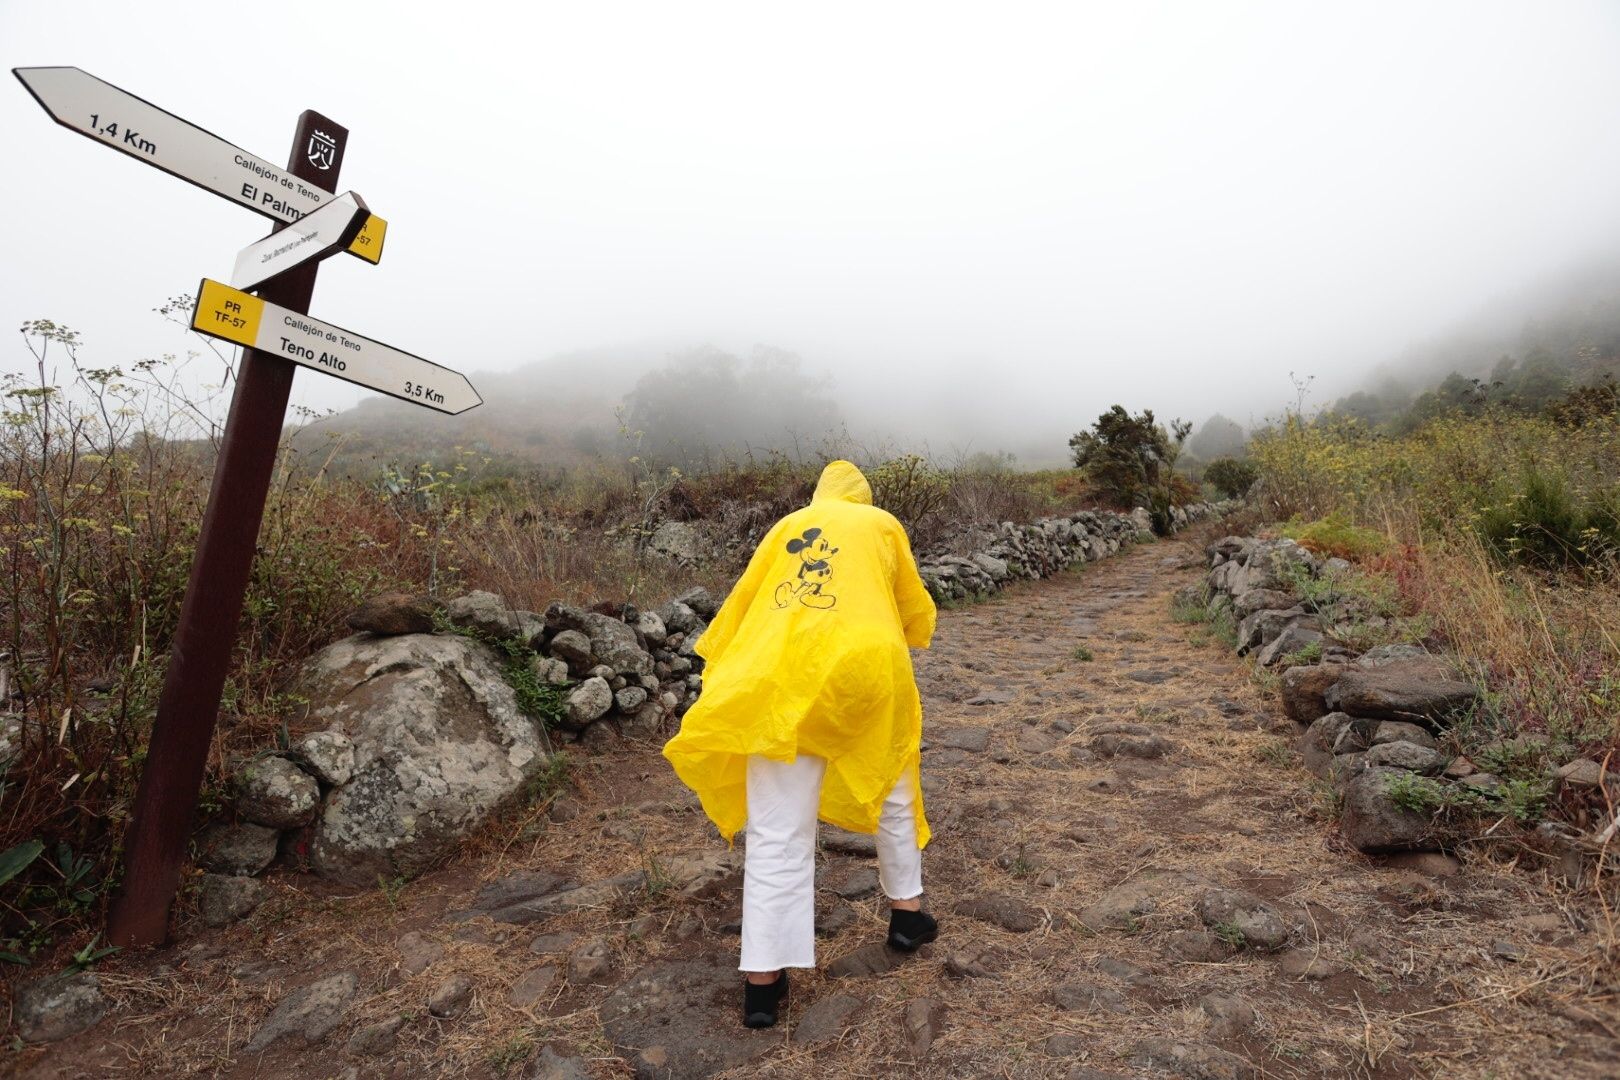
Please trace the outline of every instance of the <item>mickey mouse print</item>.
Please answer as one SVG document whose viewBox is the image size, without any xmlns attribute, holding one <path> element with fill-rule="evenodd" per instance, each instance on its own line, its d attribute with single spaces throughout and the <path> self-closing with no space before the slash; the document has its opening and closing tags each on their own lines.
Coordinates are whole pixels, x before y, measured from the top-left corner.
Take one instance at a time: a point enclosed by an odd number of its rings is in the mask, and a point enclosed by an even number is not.
<svg viewBox="0 0 1620 1080">
<path fill-rule="evenodd" d="M 800 562 L 795 579 L 783 582 L 775 589 L 775 604 L 778 609 L 786 609 L 795 600 L 806 607 L 819 610 L 832 609 L 837 603 L 837 597 L 825 590 L 832 577 L 831 557 L 837 554 L 839 549 L 832 546 L 819 527 L 805 529 L 801 536 L 789 540 L 786 545 L 787 552 L 799 556 Z"/>
</svg>

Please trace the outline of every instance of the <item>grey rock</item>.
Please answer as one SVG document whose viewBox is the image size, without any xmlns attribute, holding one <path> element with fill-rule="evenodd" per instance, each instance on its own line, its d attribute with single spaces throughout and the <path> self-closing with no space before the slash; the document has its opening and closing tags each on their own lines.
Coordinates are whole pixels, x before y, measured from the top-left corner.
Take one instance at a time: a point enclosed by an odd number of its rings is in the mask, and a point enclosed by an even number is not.
<svg viewBox="0 0 1620 1080">
<path fill-rule="evenodd" d="M 584 628 L 590 642 L 592 656 L 597 663 L 609 667 L 615 674 L 642 675 L 652 674 L 654 665 L 653 657 L 640 646 L 635 630 L 620 620 L 593 612 L 586 615 Z"/>
<path fill-rule="evenodd" d="M 255 760 L 243 768 L 238 777 L 237 811 L 249 822 L 279 829 L 297 828 L 310 822 L 314 816 L 321 796 L 316 780 L 286 758 L 268 757 Z"/>
<path fill-rule="evenodd" d="M 594 676 L 582 682 L 569 693 L 565 701 L 566 723 L 576 729 L 581 729 L 605 715 L 614 705 L 614 695 L 607 681 L 599 676 Z"/>
<path fill-rule="evenodd" d="M 592 666 L 591 640 L 584 632 L 577 630 L 563 630 L 556 634 L 546 646 L 552 657 L 565 663 L 570 671 L 585 672 Z"/>
<path fill-rule="evenodd" d="M 255 875 L 269 866 L 274 860 L 278 851 L 279 831 L 273 828 L 249 823 L 214 825 L 204 832 L 198 843 L 198 863 L 203 869 L 222 874 Z"/>
<path fill-rule="evenodd" d="M 643 641 L 649 648 L 661 645 L 669 632 L 664 620 L 658 613 L 651 611 L 643 611 L 638 613 L 633 625 Z"/>
<path fill-rule="evenodd" d="M 943 1030 L 945 1010 L 942 1004 L 926 998 L 917 998 L 910 1001 L 905 1008 L 902 1022 L 908 1050 L 913 1061 L 920 1061 L 926 1057 L 934 1041 Z"/>
<path fill-rule="evenodd" d="M 1293 665 L 1285 669 L 1281 677 L 1280 694 L 1285 714 L 1299 724 L 1309 724 L 1331 711 L 1326 704 L 1324 695 L 1337 681 L 1343 671 L 1342 665 L 1332 664 Z"/>
<path fill-rule="evenodd" d="M 1256 664 L 1263 668 L 1269 668 L 1288 661 L 1305 649 L 1323 644 L 1326 640 L 1320 630 L 1308 624 L 1306 620 L 1298 620 L 1285 627 L 1282 632 L 1256 654 Z"/>
<path fill-rule="evenodd" d="M 400 1014 L 378 1023 L 361 1027 L 352 1034 L 346 1047 L 350 1054 L 360 1057 L 369 1057 L 378 1056 L 391 1050 L 396 1042 L 398 1034 L 405 1024 L 405 1018 Z"/>
<path fill-rule="evenodd" d="M 1579 758 L 1568 762 L 1557 769 L 1556 777 L 1564 785 L 1580 788 L 1610 787 L 1612 782 L 1620 780 L 1620 776 L 1615 777 L 1610 783 L 1605 783 L 1604 770 L 1600 763 L 1590 758 Z"/>
<path fill-rule="evenodd" d="M 580 1057 L 559 1055 L 548 1046 L 542 1049 L 528 1080 L 590 1080 L 591 1074 L 584 1060 Z"/>
<path fill-rule="evenodd" d="M 1239 655 L 1244 655 L 1273 641 L 1289 626 L 1297 620 L 1305 618 L 1307 614 L 1303 608 L 1296 606 L 1282 610 L 1265 610 L 1257 611 L 1242 620 L 1237 630 Z"/>
<path fill-rule="evenodd" d="M 1155 913 L 1164 899 L 1185 882 L 1179 875 L 1150 871 L 1110 889 L 1094 902 L 1078 912 L 1081 923 L 1093 931 L 1135 929 L 1142 919 Z"/>
<path fill-rule="evenodd" d="M 1174 677 L 1174 672 L 1156 669 L 1142 669 L 1126 672 L 1125 677 L 1133 681 L 1149 685 L 1157 685 L 1162 684 Z"/>
<path fill-rule="evenodd" d="M 1167 755 L 1174 747 L 1169 741 L 1155 734 L 1140 736 L 1124 734 L 1107 733 L 1094 737 L 1088 747 L 1100 757 L 1124 756 L 1145 759 L 1159 758 Z"/>
<path fill-rule="evenodd" d="M 428 597 L 399 592 L 389 592 L 369 599 L 347 617 L 347 623 L 354 631 L 388 635 L 433 632 L 437 605 Z"/>
<path fill-rule="evenodd" d="M 12 1019 L 19 1037 L 25 1042 L 36 1043 L 54 1042 L 80 1034 L 90 1029 L 106 1014 L 108 1004 L 101 991 L 98 978 L 90 972 L 69 972 L 34 980 L 17 987 L 12 1010 Z"/>
<path fill-rule="evenodd" d="M 689 606 L 678 601 L 672 601 L 661 608 L 658 613 L 669 634 L 687 634 L 697 627 L 702 620 Z"/>
<path fill-rule="evenodd" d="M 1298 746 L 1304 767 L 1319 777 L 1329 776 L 1339 741 L 1355 722 L 1354 718 L 1342 713 L 1330 713 L 1313 721 L 1301 736 Z"/>
<path fill-rule="evenodd" d="M 343 732 L 327 730 L 313 732 L 301 738 L 294 749 L 298 759 L 320 782 L 330 787 L 342 786 L 352 778 L 355 762 L 355 749 L 352 741 Z"/>
<path fill-rule="evenodd" d="M 409 976 L 414 976 L 421 973 L 443 956 L 444 946 L 420 932 L 413 931 L 402 936 L 395 944 L 401 958 L 400 967 L 402 972 Z"/>
<path fill-rule="evenodd" d="M 1283 611 L 1297 607 L 1299 602 L 1298 598 L 1286 592 L 1272 589 L 1255 588 L 1233 597 L 1232 602 L 1233 611 L 1240 620 L 1260 611 L 1272 610 Z"/>
<path fill-rule="evenodd" d="M 572 932 L 558 932 L 536 936 L 531 942 L 529 951 L 535 955 L 546 956 L 564 955 L 571 952 L 579 936 Z"/>
<path fill-rule="evenodd" d="M 577 984 L 585 984 L 595 980 L 610 968 L 612 956 L 610 945 L 604 938 L 591 938 L 577 947 L 569 956 L 568 968 L 570 981 Z"/>
<path fill-rule="evenodd" d="M 1162 1069 L 1190 1080 L 1256 1080 L 1260 1073 L 1245 1059 L 1211 1046 L 1167 1038 L 1154 1037 L 1145 1039 L 1138 1043 L 1129 1061 L 1137 1067 Z"/>
<path fill-rule="evenodd" d="M 955 908 L 956 913 L 988 923 L 1016 933 L 1024 933 L 1035 930 L 1044 924 L 1045 918 L 1040 911 L 1021 900 L 1004 894 L 986 894 L 960 901 Z"/>
<path fill-rule="evenodd" d="M 855 1017 L 866 1004 L 862 999 L 846 993 L 833 993 L 817 999 L 800 1017 L 792 1032 L 793 1042 L 802 1045 L 813 1045 L 838 1038 L 852 1023 Z"/>
<path fill-rule="evenodd" d="M 549 996 L 557 979 L 558 971 L 554 965 L 545 964 L 530 968 L 516 979 L 509 991 L 508 1001 L 514 1008 L 527 1009 Z"/>
<path fill-rule="evenodd" d="M 1375 668 L 1352 667 L 1324 696 L 1330 708 L 1357 716 L 1432 724 L 1442 722 L 1472 706 L 1478 697 L 1478 688 L 1471 683 L 1457 678 L 1443 662 L 1432 658 L 1394 660 Z"/>
<path fill-rule="evenodd" d="M 874 835 L 856 834 L 831 825 L 822 825 L 819 831 L 821 846 L 827 851 L 863 857 L 876 857 L 876 840 Z"/>
<path fill-rule="evenodd" d="M 355 972 L 339 972 L 325 977 L 289 993 L 259 1027 L 247 1044 L 247 1054 L 259 1054 L 274 1044 L 288 1039 L 309 1046 L 318 1043 L 342 1022 L 344 1013 L 358 992 L 359 980 Z"/>
<path fill-rule="evenodd" d="M 1430 816 L 1398 806 L 1389 793 L 1390 785 L 1399 782 L 1412 782 L 1412 775 L 1402 770 L 1379 767 L 1366 770 L 1350 781 L 1345 788 L 1340 828 L 1347 842 L 1364 852 L 1372 853 L 1405 850 L 1423 850 L 1435 847 L 1435 828 Z M 1431 784 L 1435 781 L 1419 778 L 1415 782 Z"/>
<path fill-rule="evenodd" d="M 721 603 L 704 587 L 694 587 L 676 598 L 676 602 L 686 605 L 704 621 L 711 621 L 718 612 Z"/>
<path fill-rule="evenodd" d="M 351 885 L 375 885 L 379 876 L 414 875 L 453 851 L 462 837 L 523 792 L 526 780 L 547 763 L 542 731 L 523 711 L 490 650 L 456 635 L 406 635 L 386 638 L 359 636 L 337 641 L 307 661 L 294 688 L 308 702 L 309 719 L 346 735 L 355 747 L 355 773 L 348 783 L 329 792 L 313 839 L 312 862 L 320 875 Z"/>
<path fill-rule="evenodd" d="M 485 591 L 475 591 L 449 601 L 444 610 L 445 616 L 455 626 L 472 630 L 494 639 L 521 637 L 524 628 L 516 612 L 498 595 Z"/>
<path fill-rule="evenodd" d="M 836 959 L 826 967 L 826 972 L 829 978 L 847 978 L 866 977 L 885 973 L 903 963 L 905 954 L 888 948 L 883 942 L 864 946 Z"/>
<path fill-rule="evenodd" d="M 1198 930 L 1184 930 L 1173 933 L 1167 941 L 1166 953 L 1174 959 L 1199 963 L 1217 963 L 1230 958 L 1232 948 L 1214 934 Z"/>
<path fill-rule="evenodd" d="M 1364 668 L 1374 668 L 1383 666 L 1396 661 L 1418 659 L 1428 656 L 1425 650 L 1418 646 L 1407 644 L 1387 644 L 1372 648 L 1356 660 L 1357 665 Z"/>
<path fill-rule="evenodd" d="M 1236 890 L 1216 889 L 1206 893 L 1198 900 L 1197 913 L 1205 925 L 1218 932 L 1227 929 L 1235 929 L 1249 946 L 1264 950 L 1276 950 L 1287 944 L 1288 928 L 1277 909 L 1257 896 Z"/>
<path fill-rule="evenodd" d="M 570 672 L 567 663 L 559 658 L 537 655 L 530 659 L 530 669 L 541 684 L 553 686 L 561 686 L 570 682 Z"/>
<path fill-rule="evenodd" d="M 875 894 L 880 886 L 875 868 L 862 866 L 855 869 L 839 878 L 832 886 L 832 891 L 843 899 L 858 900 Z"/>
<path fill-rule="evenodd" d="M 1438 770 L 1443 760 L 1436 751 L 1405 740 L 1376 744 L 1367 751 L 1364 760 L 1366 767 L 1391 767 L 1413 772 L 1425 772 Z"/>
<path fill-rule="evenodd" d="M 704 555 L 705 546 L 697 529 L 687 522 L 675 521 L 665 521 L 659 524 L 647 541 L 648 551 L 684 566 L 696 566 Z"/>
<path fill-rule="evenodd" d="M 1289 977 L 1318 981 L 1327 979 L 1345 970 L 1343 965 L 1330 959 L 1318 949 L 1310 948 L 1295 948 L 1284 953 L 1279 957 L 1278 968 L 1281 973 Z"/>
<path fill-rule="evenodd" d="M 612 993 L 599 1005 L 598 1012 L 604 1033 L 620 1055 L 635 1063 L 637 1076 L 662 1080 L 705 1080 L 716 1073 L 739 1067 L 780 1046 L 780 1033 L 752 1032 L 735 1022 L 720 1023 L 715 1004 L 723 997 L 728 1003 L 738 991 L 734 957 L 713 957 L 662 962 L 643 968 Z"/>
<path fill-rule="evenodd" d="M 474 986 L 469 978 L 458 974 L 446 978 L 437 985 L 429 996 L 427 1005 L 430 1015 L 443 1019 L 452 1019 L 460 1016 L 466 1011 L 471 1002 Z"/>
<path fill-rule="evenodd" d="M 520 871 L 488 883 L 480 889 L 471 907 L 455 916 L 459 920 L 465 920 L 479 914 L 493 914 L 511 906 L 542 898 L 576 886 L 577 882 L 562 873 L 544 869 L 529 871 Z"/>
<path fill-rule="evenodd" d="M 1079 979 L 1066 981 L 1054 986 L 1051 992 L 1051 1002 L 1061 1010 L 1085 1013 L 1104 1012 L 1122 1014 L 1129 1011 L 1129 1005 L 1125 997 L 1117 991 L 1088 980 Z"/>
<path fill-rule="evenodd" d="M 973 752 L 982 752 L 987 748 L 990 733 L 988 728 L 980 727 L 960 727 L 946 729 L 932 734 L 929 741 L 937 746 Z"/>
<path fill-rule="evenodd" d="M 1426 729 L 1417 725 L 1401 721 L 1381 721 L 1373 728 L 1370 741 L 1372 746 L 1402 741 L 1432 750 L 1438 750 L 1438 742 Z"/>
<path fill-rule="evenodd" d="M 1208 1033 L 1211 1037 L 1223 1040 L 1236 1038 L 1251 1029 L 1257 1020 L 1254 1010 L 1238 996 L 1211 992 L 1198 999 L 1198 1006 L 1205 1015 L 1209 1024 Z"/>
<path fill-rule="evenodd" d="M 1008 704 L 1015 700 L 1015 694 L 1011 691 L 997 689 L 982 692 L 967 699 L 964 704 L 971 706 L 980 706 Z"/>
<path fill-rule="evenodd" d="M 637 711 L 648 700 L 648 692 L 639 686 L 627 686 L 614 694 L 615 705 L 620 712 L 628 715 Z"/>
<path fill-rule="evenodd" d="M 253 877 L 204 873 L 202 877 L 199 909 L 205 925 L 215 928 L 226 926 L 248 915 L 262 903 L 267 893 L 263 881 Z"/>
</svg>

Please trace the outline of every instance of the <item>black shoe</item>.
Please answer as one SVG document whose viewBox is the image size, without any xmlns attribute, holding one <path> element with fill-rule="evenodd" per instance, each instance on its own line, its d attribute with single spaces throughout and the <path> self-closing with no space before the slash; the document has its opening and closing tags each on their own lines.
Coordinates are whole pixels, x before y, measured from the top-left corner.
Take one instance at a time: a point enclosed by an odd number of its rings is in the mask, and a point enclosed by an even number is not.
<svg viewBox="0 0 1620 1080">
<path fill-rule="evenodd" d="M 779 1004 L 787 998 L 789 986 L 787 970 L 780 971 L 776 982 L 760 985 L 745 981 L 744 1010 L 744 1025 L 750 1028 L 766 1028 L 776 1025 Z"/>
<path fill-rule="evenodd" d="M 936 939 L 938 935 L 938 924 L 932 916 L 924 912 L 892 909 L 887 942 L 890 947 L 907 952 L 911 952 Z"/>
</svg>

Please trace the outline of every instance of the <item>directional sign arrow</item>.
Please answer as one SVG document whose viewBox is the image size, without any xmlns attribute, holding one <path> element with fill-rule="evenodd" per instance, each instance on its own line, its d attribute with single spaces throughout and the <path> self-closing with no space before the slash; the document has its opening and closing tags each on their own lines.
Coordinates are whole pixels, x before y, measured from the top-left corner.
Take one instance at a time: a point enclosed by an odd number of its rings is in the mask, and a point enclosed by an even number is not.
<svg viewBox="0 0 1620 1080">
<path fill-rule="evenodd" d="M 201 283 L 191 329 L 281 357 L 304 366 L 444 413 L 459 414 L 482 403 L 482 399 L 463 375 L 419 357 L 268 302 L 218 282 L 206 278 Z"/>
<path fill-rule="evenodd" d="M 74 67 L 12 68 L 21 82 L 56 122 L 132 157 L 276 220 L 292 222 L 318 209 L 336 196 L 150 103 Z M 373 215 L 366 229 L 348 246 L 350 252 L 375 264 L 380 260 L 386 223 Z M 324 150 L 313 132 L 310 139 L 309 156 L 314 162 Z"/>
<path fill-rule="evenodd" d="M 290 269 L 311 261 L 320 260 L 349 247 L 370 215 L 363 200 L 355 193 L 347 192 L 311 213 L 243 249 L 237 257 L 231 283 L 234 288 L 251 290 Z"/>
</svg>

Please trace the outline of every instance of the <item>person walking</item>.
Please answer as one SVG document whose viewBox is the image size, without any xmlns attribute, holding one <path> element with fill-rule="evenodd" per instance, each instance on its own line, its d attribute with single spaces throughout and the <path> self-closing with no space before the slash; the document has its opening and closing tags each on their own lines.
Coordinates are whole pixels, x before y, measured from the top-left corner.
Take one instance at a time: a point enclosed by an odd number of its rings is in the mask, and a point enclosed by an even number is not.
<svg viewBox="0 0 1620 1080">
<path fill-rule="evenodd" d="M 891 514 L 873 505 L 871 488 L 857 467 L 842 459 L 825 466 L 811 502 L 773 525 L 695 649 L 705 662 L 702 693 L 662 752 L 682 781 L 697 794 L 706 813 L 728 843 L 746 826 L 740 969 L 744 974 L 744 1024 L 771 1027 L 788 992 L 788 968 L 814 968 L 814 854 L 818 819 L 856 833 L 875 834 L 881 887 L 890 901 L 889 946 L 909 952 L 938 937 L 938 922 L 922 909 L 921 852 L 930 839 L 920 785 L 921 704 L 908 649 L 929 647 L 936 620 L 936 608 L 919 576 L 906 532 Z"/>
</svg>

